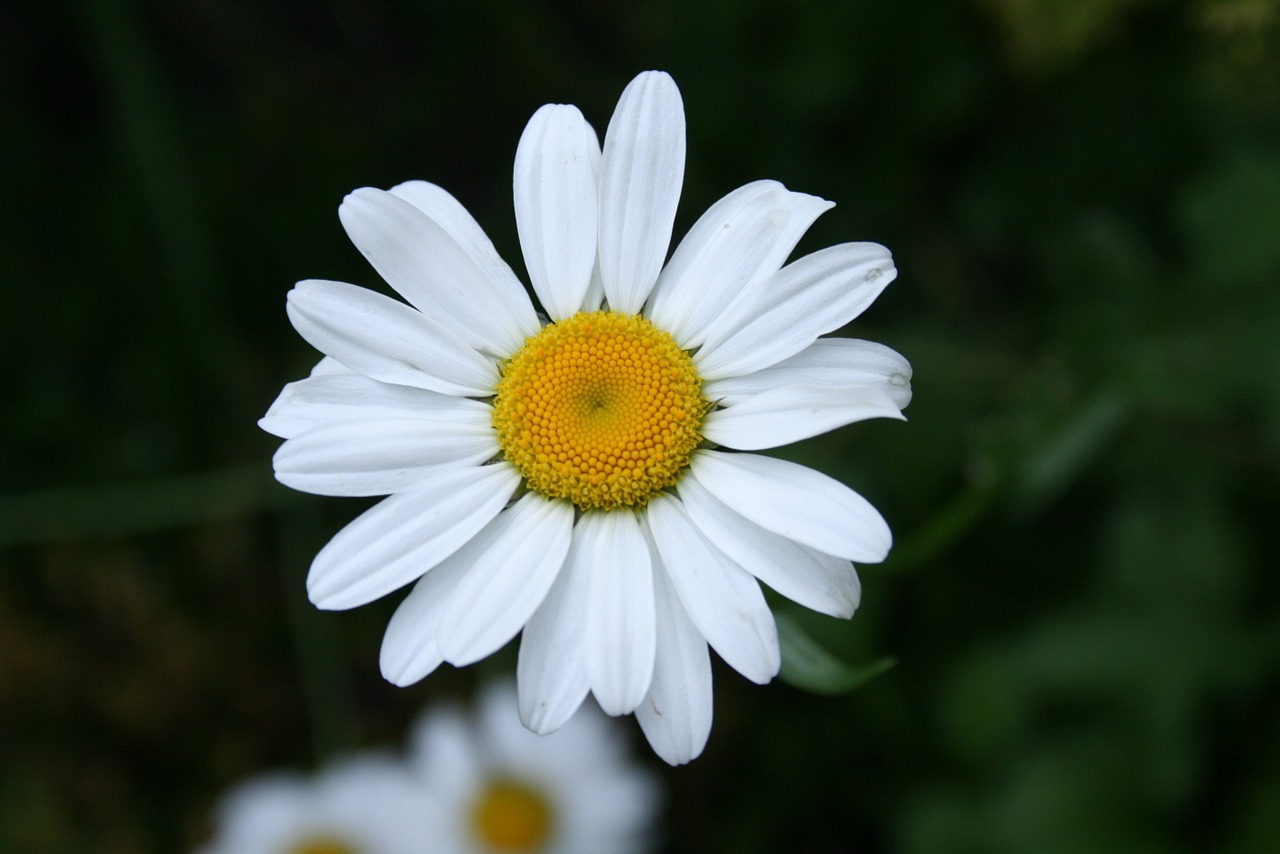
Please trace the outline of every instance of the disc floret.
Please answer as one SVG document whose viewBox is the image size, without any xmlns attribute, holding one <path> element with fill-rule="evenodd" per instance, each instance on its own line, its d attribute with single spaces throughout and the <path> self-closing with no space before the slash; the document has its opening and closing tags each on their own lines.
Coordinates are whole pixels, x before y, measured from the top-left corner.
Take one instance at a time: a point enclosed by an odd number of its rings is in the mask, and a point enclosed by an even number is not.
<svg viewBox="0 0 1280 854">
<path fill-rule="evenodd" d="M 579 313 L 543 328 L 503 365 L 494 401 L 492 421 L 504 456 L 522 474 L 529 488 L 547 497 L 567 499 L 583 510 L 642 506 L 659 491 L 675 484 L 701 439 L 700 426 L 709 404 L 701 395 L 701 382 L 688 354 L 666 333 L 641 316 L 607 311 Z"/>
</svg>

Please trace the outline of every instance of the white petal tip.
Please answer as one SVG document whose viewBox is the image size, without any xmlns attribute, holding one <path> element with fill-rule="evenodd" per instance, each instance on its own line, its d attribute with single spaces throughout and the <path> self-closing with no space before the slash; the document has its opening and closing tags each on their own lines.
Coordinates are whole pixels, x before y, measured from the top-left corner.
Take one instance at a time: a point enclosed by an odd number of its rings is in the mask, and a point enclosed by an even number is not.
<svg viewBox="0 0 1280 854">
<path fill-rule="evenodd" d="M 655 754 L 670 766 L 675 767 L 686 765 L 701 754 L 701 749 L 696 753 L 687 751 L 681 752 L 675 752 L 668 750 L 661 750 L 656 747 L 653 747 Z"/>
<path fill-rule="evenodd" d="M 314 567 L 307 580 L 307 593 L 309 601 L 318 609 L 329 611 L 348 610 L 367 603 L 359 599 L 352 597 L 348 585 L 334 585 L 335 577 L 330 573 L 316 574 Z"/>
<path fill-rule="evenodd" d="M 355 605 L 346 603 L 341 597 L 333 594 L 319 594 L 308 591 L 308 597 L 314 607 L 320 610 L 331 611 L 338 611 L 347 610 L 357 606 Z"/>
<path fill-rule="evenodd" d="M 541 736 L 547 735 L 560 729 L 566 721 L 554 718 L 549 714 L 549 710 L 545 705 L 531 709 L 520 708 L 519 715 L 522 724 L 526 729 L 535 734 Z"/>
<path fill-rule="evenodd" d="M 698 731 L 684 731 L 684 727 L 664 719 L 663 715 L 654 708 L 651 713 L 638 718 L 643 732 L 655 754 L 670 766 L 684 765 L 699 757 L 705 749 L 710 733 L 709 723 Z"/>
<path fill-rule="evenodd" d="M 775 634 L 771 642 L 766 642 L 765 648 L 751 659 L 739 661 L 735 664 L 730 664 L 738 673 L 751 682 L 758 685 L 768 685 L 780 671 L 781 661 L 780 649 Z"/>
<path fill-rule="evenodd" d="M 424 660 L 420 654 L 415 658 L 400 661 L 390 660 L 380 660 L 380 670 L 383 677 L 387 682 L 399 688 L 406 688 L 419 682 L 435 671 L 442 662 L 437 655 L 433 660 Z"/>
<path fill-rule="evenodd" d="M 632 82 L 643 80 L 647 82 L 656 82 L 660 81 L 674 86 L 674 80 L 669 73 L 661 70 L 646 70 L 636 75 Z"/>
<path fill-rule="evenodd" d="M 601 697 L 599 693 L 595 694 L 596 700 L 602 711 L 612 717 L 618 717 L 630 714 L 635 711 L 643 701 L 643 695 L 638 699 L 633 700 L 625 697 Z"/>
<path fill-rule="evenodd" d="M 351 191 L 345 195 L 343 201 L 340 206 L 340 213 L 342 208 L 353 204 L 357 204 L 371 199 L 379 194 L 386 192 L 386 191 L 371 187 L 362 187 Z"/>
<path fill-rule="evenodd" d="M 420 681 L 423 677 L 413 677 L 399 672 L 389 671 L 385 666 L 380 670 L 385 681 L 397 687 L 402 688 L 408 687 Z"/>
<path fill-rule="evenodd" d="M 857 611 L 858 604 L 844 604 L 840 607 L 832 609 L 828 614 L 839 619 L 851 619 Z"/>
<path fill-rule="evenodd" d="M 892 549 L 892 540 L 889 536 L 883 546 L 878 546 L 864 556 L 856 560 L 856 563 L 869 564 L 877 564 L 881 563 L 887 559 Z"/>
<path fill-rule="evenodd" d="M 279 419 L 269 414 L 257 420 L 256 424 L 258 428 L 271 435 L 281 438 L 287 438 L 279 431 L 283 429 L 278 423 Z"/>
</svg>

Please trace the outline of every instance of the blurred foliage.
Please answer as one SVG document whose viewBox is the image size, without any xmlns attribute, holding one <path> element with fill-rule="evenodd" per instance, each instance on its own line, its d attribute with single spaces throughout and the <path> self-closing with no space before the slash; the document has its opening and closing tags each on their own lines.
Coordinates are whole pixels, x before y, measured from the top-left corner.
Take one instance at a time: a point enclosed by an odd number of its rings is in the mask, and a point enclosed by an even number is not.
<svg viewBox="0 0 1280 854">
<path fill-rule="evenodd" d="M 760 689 L 717 666 L 716 724 L 707 753 L 690 767 L 662 772 L 670 789 L 669 852 L 875 851 L 938 852 L 1270 851 L 1280 849 L 1280 539 L 1280 4 L 1274 0 L 1037 0 L 645 3 L 255 3 L 242 0 L 28 3 L 0 33 L 0 90 L 6 117 L 2 335 L 4 460 L 0 518 L 0 851 L 182 851 L 203 837 L 214 797 L 241 776 L 274 765 L 306 766 L 357 744 L 394 743 L 425 699 L 469 691 L 480 673 L 510 669 L 512 654 L 396 690 L 377 674 L 377 645 L 394 600 L 339 615 L 313 611 L 302 590 L 310 555 L 364 504 L 298 495 L 268 482 L 273 441 L 253 426 L 282 384 L 303 374 L 315 356 L 287 325 L 283 295 L 294 280 L 314 276 L 376 284 L 336 221 L 335 206 L 349 189 L 426 177 L 454 191 L 518 267 L 508 171 L 522 125 L 540 103 L 573 102 L 601 129 L 623 84 L 643 67 L 673 72 L 689 114 L 689 164 L 678 231 L 732 187 L 765 176 L 838 201 L 801 247 L 872 238 L 893 248 L 902 276 L 848 333 L 886 342 L 910 357 L 917 373 L 909 423 L 858 424 L 782 452 L 845 479 L 885 512 L 899 539 L 886 565 L 863 568 L 864 606 L 850 623 L 786 608 L 786 619 L 838 668 L 893 657 L 899 664 L 850 695 L 819 697 L 782 684 Z"/>
<path fill-rule="evenodd" d="M 896 662 L 890 656 L 859 667 L 852 666 L 840 660 L 812 638 L 785 612 L 775 603 L 775 620 L 781 655 L 781 666 L 777 679 L 803 690 L 821 694 L 840 695 L 865 687 L 868 682 L 892 668 Z"/>
</svg>

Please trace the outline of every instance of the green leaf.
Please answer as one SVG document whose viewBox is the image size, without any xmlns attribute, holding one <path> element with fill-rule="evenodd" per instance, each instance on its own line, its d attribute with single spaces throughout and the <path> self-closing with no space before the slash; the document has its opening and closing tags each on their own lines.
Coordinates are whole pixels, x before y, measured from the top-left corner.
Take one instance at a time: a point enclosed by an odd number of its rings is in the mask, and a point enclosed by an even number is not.
<svg viewBox="0 0 1280 854">
<path fill-rule="evenodd" d="M 782 658 L 779 677 L 792 686 L 818 694 L 835 695 L 852 692 L 895 665 L 897 660 L 889 656 L 862 667 L 853 667 L 838 659 L 812 639 L 795 621 L 783 614 L 776 614 L 776 620 Z"/>
<path fill-rule="evenodd" d="M 1016 504 L 1022 513 L 1035 513 L 1047 506 L 1079 477 L 1114 441 L 1128 414 L 1128 401 L 1115 391 L 1103 390 L 1070 415 L 1037 447 L 1032 450 L 1023 464 L 1013 490 Z"/>
</svg>

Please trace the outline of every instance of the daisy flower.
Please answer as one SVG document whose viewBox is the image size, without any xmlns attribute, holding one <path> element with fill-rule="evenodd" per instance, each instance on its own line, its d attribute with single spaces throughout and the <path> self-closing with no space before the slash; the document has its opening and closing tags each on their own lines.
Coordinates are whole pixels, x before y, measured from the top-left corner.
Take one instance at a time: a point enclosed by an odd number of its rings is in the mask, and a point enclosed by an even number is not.
<svg viewBox="0 0 1280 854">
<path fill-rule="evenodd" d="M 216 809 L 214 840 L 199 850 L 197 854 L 420 854 L 433 849 L 437 829 L 428 821 L 430 800 L 417 779 L 402 763 L 387 756 L 371 754 L 340 761 L 311 778 L 298 774 L 278 772 L 251 779 L 229 792 Z"/>
<path fill-rule="evenodd" d="M 516 691 L 505 684 L 488 687 L 481 695 L 476 715 L 466 716 L 457 708 L 434 709 L 421 717 L 410 734 L 409 761 L 431 803 L 430 820 L 437 833 L 430 851 L 446 854 L 636 854 L 651 849 L 654 822 L 661 796 L 653 778 L 630 761 L 620 734 L 609 720 L 591 707 L 583 707 L 557 732 L 541 738 L 521 726 L 516 715 Z"/>
<path fill-rule="evenodd" d="M 393 684 L 412 684 L 446 661 L 460 667 L 492 654 L 523 630 L 517 670 L 521 720 L 536 733 L 551 732 L 567 721 L 588 693 L 612 716 L 634 712 L 655 751 L 669 763 L 684 763 L 702 752 L 713 719 L 708 647 L 754 683 L 768 683 L 781 664 L 775 623 L 758 582 L 816 611 L 849 618 L 861 597 L 854 562 L 881 562 L 891 546 L 890 530 L 877 510 L 850 488 L 807 467 L 750 452 L 786 445 L 868 417 L 899 418 L 910 397 L 910 367 L 898 353 L 871 341 L 822 337 L 857 317 L 897 274 L 889 251 L 871 242 L 840 244 L 785 263 L 802 234 L 832 203 L 765 180 L 747 184 L 710 206 L 666 260 L 685 164 L 685 120 L 679 91 L 666 73 L 646 71 L 625 87 L 600 147 L 593 129 L 574 106 L 546 104 L 531 117 L 515 152 L 514 207 L 525 264 L 541 313 L 475 220 L 441 187 L 419 181 L 350 193 L 338 213 L 353 243 L 404 302 L 349 284 L 308 279 L 289 292 L 288 315 L 296 330 L 325 356 L 310 377 L 287 386 L 259 424 L 285 441 L 273 459 L 278 480 L 298 490 L 341 496 L 390 495 L 340 531 L 314 558 L 307 584 L 311 601 L 325 610 L 354 608 L 417 581 L 389 623 L 381 651 L 382 672 Z"/>
</svg>

